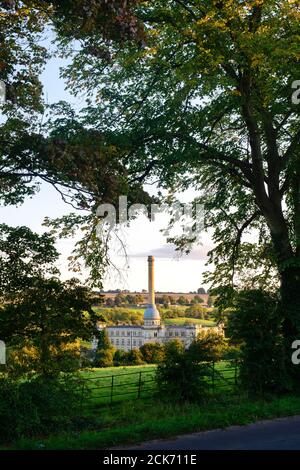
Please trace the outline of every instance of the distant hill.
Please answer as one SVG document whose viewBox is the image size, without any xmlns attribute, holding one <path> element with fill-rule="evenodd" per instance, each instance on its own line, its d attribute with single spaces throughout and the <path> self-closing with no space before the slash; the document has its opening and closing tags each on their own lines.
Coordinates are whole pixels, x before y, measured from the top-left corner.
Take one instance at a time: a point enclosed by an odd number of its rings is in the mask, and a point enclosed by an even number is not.
<svg viewBox="0 0 300 470">
<path fill-rule="evenodd" d="M 155 294 L 156 298 L 164 296 L 168 296 L 173 297 L 176 302 L 182 296 L 186 298 L 190 301 L 196 296 L 202 298 L 204 303 L 207 304 L 209 296 L 209 294 L 202 294 L 178 292 L 156 292 Z M 118 294 L 131 295 L 140 295 L 144 297 L 145 303 L 147 302 L 148 294 L 144 292 L 131 292 L 127 291 L 125 292 L 113 292 L 115 293 L 109 292 L 102 292 L 101 294 L 105 296 L 105 298 L 110 298 L 114 299 Z"/>
</svg>

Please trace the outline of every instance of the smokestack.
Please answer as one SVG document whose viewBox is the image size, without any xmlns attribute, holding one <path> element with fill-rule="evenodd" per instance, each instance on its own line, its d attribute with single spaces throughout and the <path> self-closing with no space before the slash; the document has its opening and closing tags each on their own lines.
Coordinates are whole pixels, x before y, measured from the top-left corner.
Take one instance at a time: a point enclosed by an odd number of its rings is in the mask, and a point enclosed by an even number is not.
<svg viewBox="0 0 300 470">
<path fill-rule="evenodd" d="M 155 305 L 155 301 L 154 282 L 154 258 L 153 256 L 149 256 L 148 259 L 148 303 L 153 306 Z"/>
<path fill-rule="evenodd" d="M 149 255 L 148 260 L 148 305 L 144 313 L 144 327 L 151 328 L 160 326 L 160 315 L 155 305 L 154 281 L 154 257 Z"/>
</svg>

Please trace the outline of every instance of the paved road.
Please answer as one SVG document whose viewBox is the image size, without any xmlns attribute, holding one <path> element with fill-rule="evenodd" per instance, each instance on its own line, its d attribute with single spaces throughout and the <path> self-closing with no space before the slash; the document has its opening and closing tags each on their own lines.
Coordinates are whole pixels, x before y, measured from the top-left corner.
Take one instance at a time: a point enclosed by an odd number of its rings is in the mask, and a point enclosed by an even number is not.
<svg viewBox="0 0 300 470">
<path fill-rule="evenodd" d="M 187 435 L 183 435 L 171 440 L 164 440 L 147 442 L 130 449 L 149 450 L 300 450 L 300 415 L 294 417 L 286 418 L 269 421 L 263 421 L 253 424 L 245 426 L 235 426 L 222 430 L 216 430 L 197 433 Z"/>
</svg>

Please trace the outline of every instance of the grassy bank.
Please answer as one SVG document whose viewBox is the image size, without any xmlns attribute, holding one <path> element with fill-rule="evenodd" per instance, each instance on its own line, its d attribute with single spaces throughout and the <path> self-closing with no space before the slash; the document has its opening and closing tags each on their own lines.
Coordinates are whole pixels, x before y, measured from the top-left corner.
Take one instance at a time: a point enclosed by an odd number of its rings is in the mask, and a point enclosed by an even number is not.
<svg viewBox="0 0 300 470">
<path fill-rule="evenodd" d="M 163 322 L 167 325 L 182 325 L 186 323 L 203 325 L 204 326 L 208 327 L 212 327 L 216 325 L 217 324 L 213 321 L 209 320 L 192 318 L 188 317 L 183 317 L 179 318 L 166 318 Z"/>
<path fill-rule="evenodd" d="M 242 397 L 238 398 L 228 397 L 228 402 L 224 396 L 223 402 L 211 401 L 200 405 L 180 405 L 168 404 L 158 401 L 148 400 L 122 403 L 111 407 L 106 406 L 94 411 L 90 429 L 50 437 L 46 439 L 24 439 L 12 444 L 11 449 L 101 449 L 116 446 L 134 444 L 156 438 L 166 438 L 181 434 L 217 428 L 224 428 L 231 425 L 243 425 L 262 419 L 269 419 L 286 416 L 300 414 L 300 397 L 292 396 L 287 396 L 280 398 L 276 398 L 271 401 L 255 401 Z"/>
<path fill-rule="evenodd" d="M 142 324 L 143 320 L 144 308 L 134 307 L 95 307 L 94 309 L 99 315 L 102 314 L 108 318 L 109 322 L 113 324 L 116 321 L 131 323 L 133 320 L 138 324 Z M 175 314 L 175 318 L 165 318 L 161 321 L 167 325 L 182 325 L 186 323 L 202 324 L 204 326 L 215 326 L 213 319 L 209 320 L 204 320 L 197 318 L 188 317 L 184 317 L 180 316 L 189 307 L 185 306 L 177 306 L 166 308 L 158 306 L 161 314 L 166 317 L 171 309 Z M 213 308 L 206 308 L 205 311 L 207 312 L 211 312 Z M 178 312 L 178 317 L 176 316 L 176 312 Z"/>
</svg>

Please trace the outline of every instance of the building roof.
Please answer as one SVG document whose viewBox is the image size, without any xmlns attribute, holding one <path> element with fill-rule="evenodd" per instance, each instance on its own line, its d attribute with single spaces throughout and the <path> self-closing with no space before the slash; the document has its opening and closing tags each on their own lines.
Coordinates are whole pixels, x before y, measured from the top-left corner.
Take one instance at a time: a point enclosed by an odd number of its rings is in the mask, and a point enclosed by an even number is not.
<svg viewBox="0 0 300 470">
<path fill-rule="evenodd" d="M 144 313 L 144 320 L 160 320 L 160 315 L 155 305 L 149 305 L 146 309 Z"/>
</svg>

